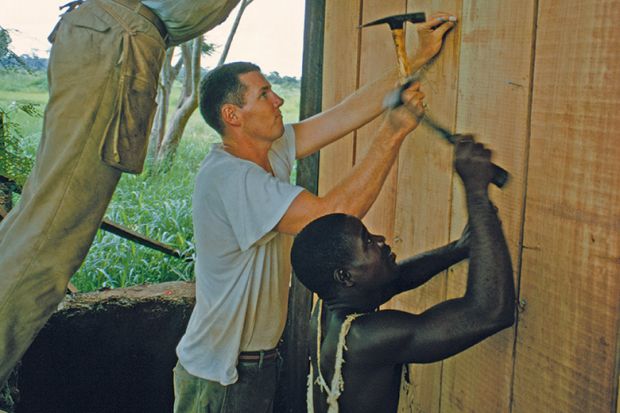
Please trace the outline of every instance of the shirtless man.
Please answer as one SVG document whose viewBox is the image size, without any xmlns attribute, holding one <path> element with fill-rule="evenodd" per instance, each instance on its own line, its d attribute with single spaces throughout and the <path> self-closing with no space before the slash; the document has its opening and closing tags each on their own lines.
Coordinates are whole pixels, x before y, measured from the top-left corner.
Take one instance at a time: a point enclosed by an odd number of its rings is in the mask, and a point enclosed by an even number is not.
<svg viewBox="0 0 620 413">
<path fill-rule="evenodd" d="M 515 295 L 510 256 L 495 208 L 489 200 L 487 188 L 493 175 L 489 151 L 470 136 L 461 136 L 455 148 L 455 167 L 465 186 L 469 223 L 460 239 L 445 246 L 397 263 L 384 237 L 369 233 L 359 219 L 345 214 L 332 214 L 315 220 L 296 237 L 291 254 L 296 277 L 322 300 L 313 313 L 310 348 L 311 371 L 309 379 L 308 412 L 397 412 L 403 369 L 409 363 L 430 363 L 445 359 L 466 349 L 513 324 Z M 398 293 L 418 287 L 440 272 L 465 258 L 469 258 L 467 289 L 463 297 L 444 301 L 419 314 L 390 310 L 374 310 Z"/>
</svg>

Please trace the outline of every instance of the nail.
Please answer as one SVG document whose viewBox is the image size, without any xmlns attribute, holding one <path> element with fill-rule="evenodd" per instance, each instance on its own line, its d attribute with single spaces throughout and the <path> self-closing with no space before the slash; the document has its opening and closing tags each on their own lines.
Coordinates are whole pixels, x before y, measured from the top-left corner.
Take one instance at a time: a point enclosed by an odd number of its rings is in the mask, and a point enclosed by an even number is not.
<svg viewBox="0 0 620 413">
<path fill-rule="evenodd" d="M 457 21 L 457 17 L 455 16 L 450 16 L 448 20 L 448 21 L 455 22 Z"/>
</svg>

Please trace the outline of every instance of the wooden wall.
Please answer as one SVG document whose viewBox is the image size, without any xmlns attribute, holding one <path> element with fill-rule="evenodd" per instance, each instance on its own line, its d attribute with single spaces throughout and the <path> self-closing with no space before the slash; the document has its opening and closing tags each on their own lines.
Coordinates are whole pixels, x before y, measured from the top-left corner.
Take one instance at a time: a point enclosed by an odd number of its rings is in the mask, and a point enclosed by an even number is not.
<svg viewBox="0 0 620 413">
<path fill-rule="evenodd" d="M 515 282 L 519 289 L 520 308 L 517 325 L 442 363 L 412 366 L 415 390 L 411 403 L 417 412 L 576 412 L 618 412 L 620 289 L 620 147 L 617 135 L 620 122 L 620 0 L 414 0 L 326 0 L 323 87 L 323 108 L 328 108 L 360 86 L 394 66 L 396 57 L 387 25 L 358 29 L 359 24 L 396 13 L 446 10 L 459 16 L 458 26 L 448 36 L 440 57 L 426 73 L 423 86 L 432 115 L 454 131 L 474 133 L 494 150 L 494 161 L 511 172 L 511 180 L 504 190 L 492 189 L 492 198 L 498 206 L 513 260 Z M 452 173 L 452 149 L 425 127 L 420 127 L 408 138 L 380 196 L 365 220 L 372 231 L 385 234 L 400 258 L 442 245 L 459 236 L 467 218 L 459 179 Z M 328 191 L 368 148 L 375 122 L 321 152 L 319 194 Z M 417 312 L 464 291 L 466 266 L 461 264 L 418 290 L 395 298 L 388 306 Z M 416 45 L 414 26 L 408 25 L 408 47 Z"/>
</svg>

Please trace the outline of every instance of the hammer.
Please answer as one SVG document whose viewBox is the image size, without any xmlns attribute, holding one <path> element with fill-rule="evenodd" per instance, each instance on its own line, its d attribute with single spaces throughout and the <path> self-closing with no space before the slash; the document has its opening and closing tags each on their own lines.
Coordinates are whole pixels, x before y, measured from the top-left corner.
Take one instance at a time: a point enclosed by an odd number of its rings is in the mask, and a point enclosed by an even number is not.
<svg viewBox="0 0 620 413">
<path fill-rule="evenodd" d="M 413 13 L 390 16 L 367 23 L 360 27 L 367 27 L 386 23 L 389 25 L 392 35 L 398 59 L 400 79 L 404 81 L 410 74 L 410 68 L 408 62 L 405 43 L 404 26 L 404 22 L 419 23 L 426 22 L 426 15 L 422 12 L 416 12 L 418 13 Z"/>
<path fill-rule="evenodd" d="M 365 27 L 386 23 L 390 26 L 396 51 L 400 76 L 400 80 L 401 86 L 387 95 L 383 104 L 384 108 L 395 108 L 403 104 L 401 97 L 401 93 L 413 83 L 420 80 L 420 76 L 412 75 L 408 64 L 403 27 L 405 22 L 419 23 L 427 21 L 424 13 L 410 13 L 399 15 L 389 16 L 360 26 Z M 422 120 L 423 122 L 451 144 L 455 144 L 456 141 L 453 134 L 433 120 L 427 113 Z M 508 171 L 492 163 L 494 174 L 491 182 L 499 188 L 503 188 L 509 177 Z"/>
</svg>

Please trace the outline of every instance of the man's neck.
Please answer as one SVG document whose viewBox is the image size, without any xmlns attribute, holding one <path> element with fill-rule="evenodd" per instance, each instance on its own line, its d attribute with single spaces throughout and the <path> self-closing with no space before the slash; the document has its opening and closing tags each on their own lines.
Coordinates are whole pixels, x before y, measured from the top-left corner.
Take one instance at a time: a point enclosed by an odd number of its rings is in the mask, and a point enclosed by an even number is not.
<svg viewBox="0 0 620 413">
<path fill-rule="evenodd" d="M 269 161 L 268 154 L 271 147 L 271 142 L 254 140 L 249 138 L 245 138 L 240 136 L 232 137 L 223 136 L 222 141 L 222 146 L 225 151 L 238 158 L 250 161 L 258 165 L 268 172 L 274 174 Z"/>
<path fill-rule="evenodd" d="M 378 300 L 374 300 L 368 297 L 354 296 L 349 296 L 345 297 L 338 297 L 324 300 L 325 304 L 330 311 L 343 316 L 356 313 L 366 313 L 374 311 L 379 306 Z"/>
</svg>

